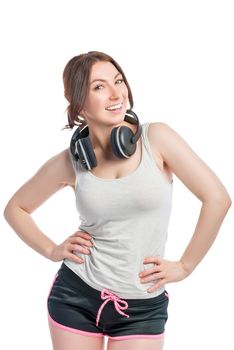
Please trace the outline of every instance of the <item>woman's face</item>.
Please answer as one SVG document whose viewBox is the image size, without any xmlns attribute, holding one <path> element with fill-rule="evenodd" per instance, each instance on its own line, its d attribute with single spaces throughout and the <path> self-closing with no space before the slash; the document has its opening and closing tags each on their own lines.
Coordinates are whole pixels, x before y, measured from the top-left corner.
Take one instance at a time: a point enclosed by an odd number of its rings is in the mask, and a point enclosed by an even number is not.
<svg viewBox="0 0 234 350">
<path fill-rule="evenodd" d="M 103 61 L 101 61 L 94 64 L 91 69 L 89 81 L 88 91 L 84 107 L 81 114 L 86 118 L 88 124 L 93 123 L 103 124 L 112 126 L 121 123 L 124 119 L 126 111 L 128 107 L 128 90 L 121 74 L 112 63 Z"/>
</svg>

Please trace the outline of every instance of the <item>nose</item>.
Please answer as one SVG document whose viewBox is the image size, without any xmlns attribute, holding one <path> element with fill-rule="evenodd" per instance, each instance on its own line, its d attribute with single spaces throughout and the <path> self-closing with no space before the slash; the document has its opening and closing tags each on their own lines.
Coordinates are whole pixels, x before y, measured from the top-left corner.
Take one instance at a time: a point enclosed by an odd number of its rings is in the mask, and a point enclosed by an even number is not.
<svg viewBox="0 0 234 350">
<path fill-rule="evenodd" d="M 115 85 L 110 87 L 109 98 L 112 100 L 118 100 L 121 96 L 121 92 L 118 86 Z"/>
</svg>

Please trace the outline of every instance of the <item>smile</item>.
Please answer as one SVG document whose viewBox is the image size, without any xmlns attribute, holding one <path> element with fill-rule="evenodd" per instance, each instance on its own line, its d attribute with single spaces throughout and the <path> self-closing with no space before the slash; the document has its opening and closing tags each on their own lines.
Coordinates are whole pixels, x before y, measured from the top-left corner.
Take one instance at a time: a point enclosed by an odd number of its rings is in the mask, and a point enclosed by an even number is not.
<svg viewBox="0 0 234 350">
<path fill-rule="evenodd" d="M 122 108 L 122 103 L 118 103 L 120 104 L 116 104 L 108 107 L 105 109 L 109 111 L 114 111 Z"/>
</svg>

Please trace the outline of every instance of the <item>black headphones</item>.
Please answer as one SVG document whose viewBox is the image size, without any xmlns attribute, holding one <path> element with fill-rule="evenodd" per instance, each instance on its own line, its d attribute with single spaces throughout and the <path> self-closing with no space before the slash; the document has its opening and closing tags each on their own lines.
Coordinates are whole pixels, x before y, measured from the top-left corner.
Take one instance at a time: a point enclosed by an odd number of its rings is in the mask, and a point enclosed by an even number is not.
<svg viewBox="0 0 234 350">
<path fill-rule="evenodd" d="M 125 126 L 119 126 L 112 129 L 111 134 L 111 140 L 112 150 L 115 155 L 119 158 L 128 158 L 135 153 L 136 149 L 136 144 L 141 135 L 142 131 L 142 127 L 137 116 L 133 111 L 129 109 L 126 112 L 124 120 L 132 124 L 137 125 L 137 130 L 135 134 L 133 132 L 129 127 Z M 89 138 L 89 132 L 88 125 L 81 129 L 78 127 L 75 131 L 71 139 L 70 146 L 70 150 L 73 157 L 75 161 L 80 160 L 82 166 L 87 170 L 91 170 L 92 168 L 97 166 L 97 162 L 96 158 L 91 142 Z"/>
</svg>

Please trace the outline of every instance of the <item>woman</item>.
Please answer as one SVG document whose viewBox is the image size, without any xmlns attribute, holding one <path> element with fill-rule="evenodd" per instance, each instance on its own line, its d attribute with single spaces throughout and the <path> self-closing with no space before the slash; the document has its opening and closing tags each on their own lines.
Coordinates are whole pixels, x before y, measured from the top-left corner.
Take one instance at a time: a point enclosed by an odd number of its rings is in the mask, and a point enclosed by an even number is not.
<svg viewBox="0 0 234 350">
<path fill-rule="evenodd" d="M 71 148 L 63 151 L 45 163 L 32 178 L 15 193 L 5 208 L 5 218 L 20 237 L 36 251 L 55 262 L 63 261 L 52 286 L 48 299 L 48 314 L 53 350 L 103 349 L 104 335 L 108 336 L 108 350 L 143 349 L 161 350 L 163 346 L 165 325 L 167 317 L 168 296 L 164 288 L 167 283 L 181 281 L 191 274 L 213 243 L 231 203 L 230 197 L 220 180 L 179 135 L 165 123 L 146 123 L 141 125 L 136 115 L 129 108 L 133 107 L 132 93 L 123 71 L 114 59 L 102 52 L 91 52 L 72 58 L 65 67 L 63 77 L 66 97 L 69 102 L 67 128 L 79 124 L 78 133 L 72 139 Z M 169 261 L 163 258 L 171 209 L 173 172 L 192 193 L 202 201 L 201 212 L 191 240 L 179 261 Z M 78 230 L 58 246 L 37 227 L 30 214 L 57 191 L 69 185 L 74 189 L 81 222 Z M 84 156 L 84 145 L 91 156 Z"/>
</svg>

